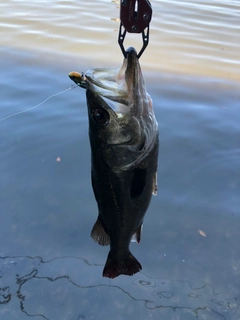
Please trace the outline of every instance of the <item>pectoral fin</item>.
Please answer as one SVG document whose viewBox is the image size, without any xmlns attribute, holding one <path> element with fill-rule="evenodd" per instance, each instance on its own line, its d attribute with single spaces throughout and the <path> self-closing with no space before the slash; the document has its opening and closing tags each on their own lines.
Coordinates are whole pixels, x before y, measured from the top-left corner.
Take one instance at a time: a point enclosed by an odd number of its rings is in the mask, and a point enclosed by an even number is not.
<svg viewBox="0 0 240 320">
<path fill-rule="evenodd" d="M 92 231 L 91 232 L 91 236 L 95 242 L 97 242 L 99 245 L 106 246 L 110 244 L 110 238 L 109 236 L 104 229 L 104 228 L 98 216 L 98 218 L 96 222 L 93 227 Z"/>
<path fill-rule="evenodd" d="M 157 172 L 156 172 L 153 179 L 153 185 L 152 194 L 156 196 L 157 194 Z"/>
</svg>

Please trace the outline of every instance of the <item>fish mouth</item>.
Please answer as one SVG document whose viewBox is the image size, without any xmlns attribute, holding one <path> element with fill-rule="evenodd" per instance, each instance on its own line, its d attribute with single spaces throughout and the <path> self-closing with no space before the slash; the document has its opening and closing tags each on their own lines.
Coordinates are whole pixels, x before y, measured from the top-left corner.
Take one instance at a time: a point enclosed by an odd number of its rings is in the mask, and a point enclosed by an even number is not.
<svg viewBox="0 0 240 320">
<path fill-rule="evenodd" d="M 122 68 L 125 67 L 125 81 L 127 85 L 127 89 L 129 93 L 138 89 L 139 85 L 143 79 L 143 78 L 136 50 L 132 47 L 131 47 L 127 49 L 126 54 L 126 58 L 123 64 Z"/>
<path fill-rule="evenodd" d="M 146 89 L 136 51 L 133 47 L 129 47 L 126 52 L 126 58 L 124 58 L 122 66 L 118 69 L 98 68 L 88 70 L 85 74 L 86 84 L 88 89 L 94 93 L 102 97 L 112 110 L 119 116 L 129 112 L 130 110 L 133 111 L 134 107 L 139 100 L 141 95 L 145 93 Z"/>
</svg>

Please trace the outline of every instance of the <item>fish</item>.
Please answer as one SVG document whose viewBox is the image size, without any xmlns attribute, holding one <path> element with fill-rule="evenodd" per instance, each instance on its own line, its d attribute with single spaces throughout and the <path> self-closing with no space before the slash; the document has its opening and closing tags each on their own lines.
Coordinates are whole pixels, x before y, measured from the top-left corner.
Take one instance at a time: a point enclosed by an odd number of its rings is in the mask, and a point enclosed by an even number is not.
<svg viewBox="0 0 240 320">
<path fill-rule="evenodd" d="M 144 216 L 149 206 L 152 195 L 157 193 L 157 177 L 159 138 L 158 124 L 154 114 L 152 100 L 147 91 L 136 50 L 131 46 L 126 52 L 122 66 L 118 69 L 102 68 L 89 69 L 81 78 L 76 77 L 76 73 L 72 73 L 76 82 L 84 81 L 84 88 L 86 88 L 86 95 L 89 123 L 89 137 L 91 149 L 91 177 L 93 190 L 98 207 L 98 216 L 90 234 L 95 242 L 103 246 L 111 245 L 102 275 L 112 279 L 122 275 L 133 275 L 143 269 L 140 263 L 129 250 L 130 243 L 134 238 L 137 243 L 140 243 Z"/>
</svg>

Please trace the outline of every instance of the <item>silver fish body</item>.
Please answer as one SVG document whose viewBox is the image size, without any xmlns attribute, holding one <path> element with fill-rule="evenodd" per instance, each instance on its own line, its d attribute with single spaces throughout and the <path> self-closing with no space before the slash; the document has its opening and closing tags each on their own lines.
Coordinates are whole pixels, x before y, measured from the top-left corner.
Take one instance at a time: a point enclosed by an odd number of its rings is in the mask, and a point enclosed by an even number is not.
<svg viewBox="0 0 240 320">
<path fill-rule="evenodd" d="M 103 277 L 115 278 L 121 274 L 133 275 L 142 269 L 141 265 L 129 250 L 130 241 L 134 235 L 139 244 L 143 219 L 150 202 L 152 194 L 156 194 L 157 185 L 156 180 L 159 141 L 158 136 L 158 125 L 153 110 L 152 101 L 146 90 L 145 84 L 135 49 L 130 47 L 120 69 L 92 69 L 85 72 L 86 93 L 89 121 L 89 135 L 91 147 L 91 157 L 92 167 L 91 171 L 94 194 L 98 205 L 99 214 L 91 234 L 92 238 L 101 245 L 110 245 L 110 251 L 103 272 Z"/>
</svg>

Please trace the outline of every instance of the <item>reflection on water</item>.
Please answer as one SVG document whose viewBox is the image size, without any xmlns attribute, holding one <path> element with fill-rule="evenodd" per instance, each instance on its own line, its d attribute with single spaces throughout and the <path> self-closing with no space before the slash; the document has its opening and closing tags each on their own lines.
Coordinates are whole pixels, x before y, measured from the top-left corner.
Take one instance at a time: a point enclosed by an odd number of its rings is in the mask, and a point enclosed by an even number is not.
<svg viewBox="0 0 240 320">
<path fill-rule="evenodd" d="M 196 1 L 152 0 L 153 16 L 150 28 L 150 44 L 141 59 L 143 65 L 156 71 L 173 72 L 188 74 L 206 75 L 231 79 L 240 79 L 240 61 L 239 57 L 240 45 L 239 2 L 226 0 Z M 50 52 L 66 55 L 70 57 L 77 56 L 79 60 L 78 65 L 83 58 L 88 58 L 92 63 L 91 67 L 106 65 L 114 68 L 122 58 L 121 51 L 117 44 L 117 39 L 119 23 L 111 19 L 119 17 L 118 5 L 110 0 L 85 0 L 53 1 L 49 2 L 37 0 L 33 1 L 2 0 L 0 6 L 1 46 L 34 50 L 46 55 Z M 133 46 L 139 49 L 142 44 L 141 36 L 128 34 L 126 40 L 125 47 Z M 70 71 L 74 70 L 73 65 Z"/>
<path fill-rule="evenodd" d="M 0 302 L 4 307 L 1 311 L 3 318 L 6 312 L 18 304 L 18 310 L 14 310 L 15 317 L 22 312 L 28 316 L 49 319 L 92 319 L 90 310 L 94 308 L 94 314 L 98 314 L 99 319 L 110 319 L 111 309 L 111 303 L 115 304 L 114 312 L 118 314 L 117 319 L 126 319 L 124 315 L 130 316 L 134 313 L 134 317 L 141 319 L 146 319 L 146 315 L 153 318 L 158 309 L 162 309 L 165 316 L 171 317 L 175 314 L 182 319 L 237 319 L 236 315 L 240 316 L 240 299 L 233 292 L 216 290 L 211 284 L 206 283 L 199 287 L 195 287 L 191 282 L 182 280 L 172 279 L 155 278 L 142 272 L 134 281 L 130 279 L 131 285 L 124 283 L 116 285 L 113 281 L 108 284 L 102 283 L 96 283 L 96 279 L 87 277 L 78 271 L 90 269 L 92 274 L 99 272 L 99 267 L 85 259 L 77 257 L 60 257 L 45 261 L 40 257 L 8 256 L 0 258 L 1 277 Z M 95 301 L 90 303 L 92 296 L 96 296 Z M 131 302 L 132 308 L 124 310 Z M 114 295 L 118 296 L 117 302 L 113 300 Z"/>
</svg>

